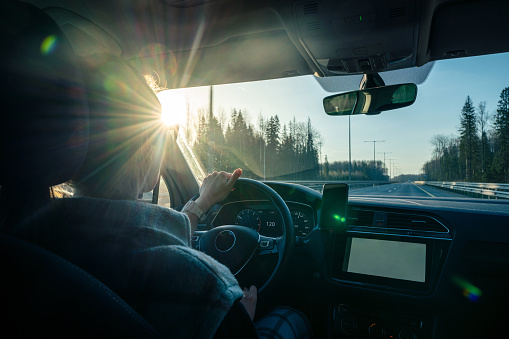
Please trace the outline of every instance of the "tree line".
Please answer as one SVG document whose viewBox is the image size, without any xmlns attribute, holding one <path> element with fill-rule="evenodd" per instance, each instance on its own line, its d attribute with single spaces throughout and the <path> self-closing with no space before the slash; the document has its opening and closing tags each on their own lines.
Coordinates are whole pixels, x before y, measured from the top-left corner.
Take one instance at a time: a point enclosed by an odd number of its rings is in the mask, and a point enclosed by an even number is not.
<svg viewBox="0 0 509 339">
<path fill-rule="evenodd" d="M 376 161 L 373 167 L 373 161 L 364 161 L 355 160 L 351 162 L 351 173 L 350 170 L 350 165 L 348 161 L 335 161 L 331 163 L 328 162 L 327 156 L 325 156 L 325 160 L 323 166 L 323 178 L 327 180 L 339 180 L 343 181 L 349 179 L 358 181 L 367 180 L 388 181 L 389 177 L 382 161 Z"/>
<path fill-rule="evenodd" d="M 196 139 L 194 140 L 193 147 L 205 171 L 209 173 L 220 168 L 230 172 L 239 167 L 244 169 L 243 176 L 258 179 L 267 179 L 308 180 L 317 178 L 319 174 L 319 147 L 321 143 L 319 132 L 313 127 L 309 118 L 306 122 L 300 122 L 294 119 L 282 125 L 277 114 L 267 118 L 259 117 L 257 128 L 246 119 L 246 114 L 239 109 L 232 109 L 229 122 L 225 127 L 216 116 L 202 112 L 199 116 Z"/>
<path fill-rule="evenodd" d="M 218 117 L 202 109 L 198 115 L 198 120 L 194 128 L 196 135 L 191 143 L 197 157 L 206 173 L 218 170 L 232 171 L 238 168 L 243 168 L 243 177 L 272 180 L 345 180 L 349 178 L 348 162 L 335 161 L 330 164 L 325 156 L 325 162 L 320 162 L 323 141 L 319 132 L 312 124 L 310 118 L 303 122 L 294 119 L 282 124 L 277 114 L 266 118 L 259 116 L 256 126 L 249 121 L 245 112 L 240 109 L 233 109 L 229 117 L 228 123 L 222 122 L 223 116 Z M 379 180 L 388 180 L 382 163 L 378 160 L 374 170 L 373 161 L 352 161 L 352 180 L 373 180 L 373 175 Z M 185 131 L 188 142 L 191 138 L 190 129 L 186 127 Z"/>
<path fill-rule="evenodd" d="M 437 181 L 495 182 L 500 183 L 509 183 L 509 86 L 501 91 L 496 111 L 492 114 L 486 108 L 486 102 L 482 101 L 476 106 L 468 95 L 461 110 L 460 123 L 458 130 L 459 136 L 434 135 L 431 141 L 433 148 L 433 157 L 423 165 L 423 170 L 426 180 Z"/>
</svg>

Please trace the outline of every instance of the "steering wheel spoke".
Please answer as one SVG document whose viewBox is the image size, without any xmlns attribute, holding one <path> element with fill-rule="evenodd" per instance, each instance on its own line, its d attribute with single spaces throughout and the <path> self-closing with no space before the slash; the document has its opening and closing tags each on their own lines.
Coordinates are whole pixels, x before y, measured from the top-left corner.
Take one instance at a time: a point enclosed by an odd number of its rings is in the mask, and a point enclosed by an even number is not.
<svg viewBox="0 0 509 339">
<path fill-rule="evenodd" d="M 205 231 L 198 231 L 196 230 L 192 236 L 191 239 L 191 246 L 193 249 L 200 250 L 199 243 L 201 236 L 207 232 Z"/>
<path fill-rule="evenodd" d="M 259 255 L 265 255 L 269 254 L 278 253 L 278 241 L 281 239 L 279 238 L 268 237 L 260 235 L 260 240 L 258 246 L 258 248 L 256 254 Z"/>
</svg>

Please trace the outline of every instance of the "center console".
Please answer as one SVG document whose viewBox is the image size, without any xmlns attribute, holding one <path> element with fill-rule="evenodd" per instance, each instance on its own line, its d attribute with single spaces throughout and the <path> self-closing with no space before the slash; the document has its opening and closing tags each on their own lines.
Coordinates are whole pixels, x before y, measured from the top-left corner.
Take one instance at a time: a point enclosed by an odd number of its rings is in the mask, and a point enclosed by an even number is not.
<svg viewBox="0 0 509 339">
<path fill-rule="evenodd" d="M 406 339 L 429 338 L 431 330 L 431 321 L 423 317 L 411 316 L 395 313 L 389 313 L 385 311 L 376 311 L 357 308 L 346 305 L 335 305 L 333 312 L 333 338 L 387 338 Z"/>
<path fill-rule="evenodd" d="M 394 295 L 414 297 L 431 295 L 438 279 L 450 242 L 448 238 L 440 238 L 402 235 L 397 232 L 385 233 L 359 232 L 347 227 L 345 231 L 331 232 L 333 247 L 327 265 L 327 277 L 333 284 L 358 290 L 364 290 L 372 295 Z M 387 309 L 377 310 L 370 307 L 359 307 L 359 305 L 338 300 L 332 307 L 333 337 L 338 338 L 430 338 L 431 321 L 425 317 L 408 315 L 405 309 L 398 310 L 398 306 L 394 304 L 387 305 Z"/>
<path fill-rule="evenodd" d="M 339 298 L 331 302 L 332 338 L 388 338 L 411 339 L 431 337 L 433 319 L 424 315 L 418 315 L 420 311 L 411 306 L 412 300 L 432 295 L 435 289 L 451 244 L 452 236 L 446 226 L 431 216 L 408 214 L 398 211 L 357 209 L 357 218 L 349 217 L 345 199 L 335 198 L 335 205 L 322 201 L 322 213 L 346 215 L 345 222 L 341 224 L 322 219 L 321 228 L 328 234 L 330 246 L 326 255 L 326 270 L 327 280 L 343 292 Z M 349 300 L 347 291 L 351 291 L 365 300 Z M 336 189 L 336 197 L 344 197 L 344 193 Z M 407 306 L 399 306 L 393 300 L 403 301 Z M 323 200 L 328 198 L 324 191 Z M 359 217 L 369 215 L 370 219 Z M 332 196 L 332 191 L 327 193 Z"/>
</svg>

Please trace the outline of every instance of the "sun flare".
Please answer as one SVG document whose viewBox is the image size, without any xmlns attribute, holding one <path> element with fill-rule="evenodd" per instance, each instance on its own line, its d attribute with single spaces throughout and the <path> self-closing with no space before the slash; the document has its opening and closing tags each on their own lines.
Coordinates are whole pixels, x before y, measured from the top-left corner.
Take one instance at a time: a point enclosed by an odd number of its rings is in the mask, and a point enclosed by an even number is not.
<svg viewBox="0 0 509 339">
<path fill-rule="evenodd" d="M 186 121 L 186 117 L 190 109 L 190 105 L 187 99 L 185 94 L 180 91 L 176 90 L 165 90 L 157 94 L 162 107 L 162 112 L 161 119 L 165 125 L 170 126 L 182 125 Z"/>
</svg>

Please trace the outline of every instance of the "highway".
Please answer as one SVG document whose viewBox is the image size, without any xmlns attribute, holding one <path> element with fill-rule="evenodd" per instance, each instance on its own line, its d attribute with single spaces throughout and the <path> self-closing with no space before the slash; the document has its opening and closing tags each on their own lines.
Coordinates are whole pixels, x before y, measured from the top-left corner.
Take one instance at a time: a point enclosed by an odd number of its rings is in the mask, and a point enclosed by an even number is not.
<svg viewBox="0 0 509 339">
<path fill-rule="evenodd" d="M 389 196 L 397 197 L 395 196 L 416 197 L 451 197 L 455 198 L 462 197 L 464 198 L 468 196 L 424 185 L 419 185 L 409 182 L 402 183 L 398 183 L 382 185 L 372 187 L 368 187 L 351 190 L 349 196 Z"/>
</svg>

